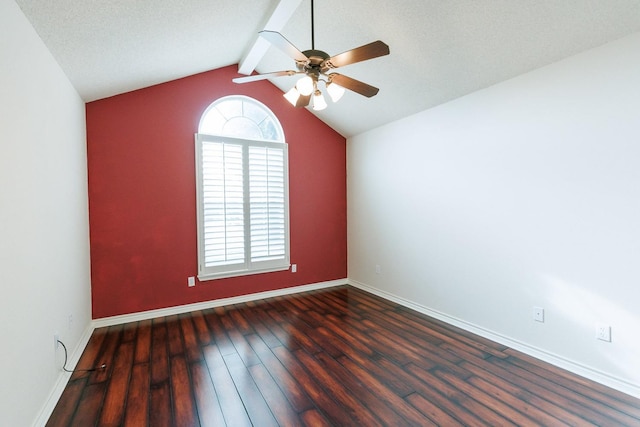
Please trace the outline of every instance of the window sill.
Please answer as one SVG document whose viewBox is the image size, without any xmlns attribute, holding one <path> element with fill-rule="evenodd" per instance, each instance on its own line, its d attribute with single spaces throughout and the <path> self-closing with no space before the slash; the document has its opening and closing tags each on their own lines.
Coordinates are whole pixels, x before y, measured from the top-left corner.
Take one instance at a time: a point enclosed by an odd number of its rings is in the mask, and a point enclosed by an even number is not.
<svg viewBox="0 0 640 427">
<path fill-rule="evenodd" d="M 240 277 L 244 276 L 261 274 L 266 273 L 289 270 L 290 264 L 285 265 L 262 269 L 229 271 L 225 272 L 215 273 L 200 274 L 197 276 L 199 281 L 207 281 L 226 278 Z"/>
</svg>

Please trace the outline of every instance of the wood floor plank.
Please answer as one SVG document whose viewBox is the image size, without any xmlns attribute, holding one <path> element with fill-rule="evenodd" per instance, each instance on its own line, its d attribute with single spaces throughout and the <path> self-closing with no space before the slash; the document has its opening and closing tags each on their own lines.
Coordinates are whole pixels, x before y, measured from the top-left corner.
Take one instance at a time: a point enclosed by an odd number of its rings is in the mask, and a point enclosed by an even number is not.
<svg viewBox="0 0 640 427">
<path fill-rule="evenodd" d="M 141 363 L 133 366 L 131 374 L 130 386 L 126 398 L 127 398 L 124 422 L 124 427 L 129 427 L 144 426 L 148 425 L 149 408 L 150 370 L 148 363 Z"/>
<path fill-rule="evenodd" d="M 327 312 L 326 314 L 331 314 L 331 312 L 335 312 L 335 314 L 341 316 L 348 313 L 352 313 L 354 309 L 350 302 L 349 291 L 345 288 L 342 289 L 336 289 L 335 292 L 327 293 L 322 293 L 322 298 L 325 302 L 325 306 L 332 310 Z"/>
<path fill-rule="evenodd" d="M 271 316 L 266 312 L 269 311 L 265 309 L 263 310 L 259 310 L 254 313 L 267 328 L 277 339 L 281 344 L 291 351 L 296 350 L 302 346 L 296 341 L 295 337 L 290 336 L 288 332 L 283 329 L 280 325 L 280 322 L 284 320 L 279 317 L 274 318 L 277 313 L 271 313 Z"/>
<path fill-rule="evenodd" d="M 169 356 L 179 355 L 184 353 L 184 347 L 183 343 L 182 332 L 180 328 L 180 323 L 179 319 L 177 315 L 170 315 L 172 316 L 167 316 L 165 321 L 167 329 L 167 336 L 168 348 Z"/>
<path fill-rule="evenodd" d="M 259 390 L 247 368 L 238 354 L 231 354 L 222 356 L 237 390 L 253 425 L 268 426 L 277 426 L 278 424 L 271 411 L 267 403 Z"/>
<path fill-rule="evenodd" d="M 415 408 L 423 414 L 432 422 L 440 426 L 455 427 L 464 425 L 458 420 L 443 410 L 436 404 L 416 392 L 406 397 L 407 401 L 412 404 Z"/>
<path fill-rule="evenodd" d="M 213 342 L 218 350 L 223 354 L 231 354 L 237 351 L 229 338 L 225 330 L 221 320 L 221 315 L 216 313 L 216 311 L 212 309 L 208 309 L 203 312 L 213 338 Z"/>
<path fill-rule="evenodd" d="M 235 324 L 230 316 L 225 316 L 223 319 L 223 325 L 235 349 L 235 353 L 239 355 L 245 366 L 249 367 L 260 363 L 259 359 L 244 336 L 241 331 L 237 329 Z"/>
<path fill-rule="evenodd" d="M 400 342 L 399 338 L 394 336 L 387 331 L 378 330 L 369 334 L 376 344 L 376 350 L 385 357 L 387 357 L 403 365 L 415 362 L 427 369 L 435 368 L 437 365 L 428 359 L 424 358 L 419 354 L 423 353 L 419 350 L 409 351 L 404 346 L 409 343 Z"/>
<path fill-rule="evenodd" d="M 256 330 L 262 339 L 271 347 L 278 347 L 282 345 L 286 346 L 288 349 L 293 350 L 300 348 L 300 345 L 292 339 L 289 336 L 272 317 L 267 314 L 266 305 L 262 304 L 258 310 L 253 310 L 251 313 L 259 324 L 255 326 Z"/>
<path fill-rule="evenodd" d="M 280 326 L 289 338 L 288 343 L 294 342 L 311 354 L 322 351 L 322 348 L 310 337 L 303 332 L 296 324 L 296 318 L 285 314 L 286 318 L 282 315 L 273 310 L 269 310 L 268 314 L 281 325 Z"/>
<path fill-rule="evenodd" d="M 452 370 L 457 370 L 461 373 L 456 365 L 463 360 L 460 356 L 446 351 L 426 340 L 421 340 L 415 335 L 415 331 L 409 331 L 397 328 L 395 326 L 385 322 L 384 327 L 379 329 L 376 333 L 378 337 L 383 336 L 386 343 L 393 343 L 403 349 L 410 358 L 412 362 L 424 367 L 429 368 L 429 366 L 446 366 Z M 372 329 L 376 324 L 366 318 L 363 323 L 369 325 Z"/>
<path fill-rule="evenodd" d="M 322 411 L 322 414 L 334 424 L 339 425 L 349 420 L 353 421 L 352 414 L 349 409 L 344 407 L 341 403 L 336 401 L 334 396 L 320 386 L 307 370 L 305 370 L 302 366 L 286 347 L 282 346 L 273 349 L 274 353 L 291 374 L 298 382 L 315 404 L 318 409 Z"/>
<path fill-rule="evenodd" d="M 149 426 L 170 427 L 175 425 L 173 418 L 171 407 L 171 394 L 169 381 L 167 380 L 160 383 L 151 384 L 150 388 L 149 407 Z"/>
<path fill-rule="evenodd" d="M 123 332 L 121 340 L 124 343 L 128 342 L 133 341 L 136 339 L 138 328 L 138 323 L 136 322 L 132 322 L 123 325 Z"/>
<path fill-rule="evenodd" d="M 80 378 L 89 377 L 91 373 L 83 370 L 92 368 L 106 362 L 101 352 L 106 337 L 109 332 L 107 327 L 95 329 L 76 366 L 76 370 L 72 375 L 70 380 L 74 380 Z"/>
<path fill-rule="evenodd" d="M 265 367 L 296 412 L 301 412 L 313 408 L 313 403 L 308 396 L 300 384 L 299 379 L 291 375 L 287 369 L 273 353 L 260 336 L 254 335 L 248 335 L 247 339 Z"/>
<path fill-rule="evenodd" d="M 432 387 L 440 394 L 444 396 L 445 400 L 438 398 L 439 406 L 453 416 L 465 424 L 470 425 L 480 425 L 484 423 L 488 425 L 513 426 L 516 425 L 505 418 L 459 390 L 445 381 L 442 380 L 432 373 L 419 366 L 411 364 L 406 368 L 412 375 L 423 383 L 423 387 L 418 392 L 428 399 L 437 397 L 433 393 L 424 394 L 427 387 Z"/>
<path fill-rule="evenodd" d="M 384 425 L 394 425 L 401 417 L 399 413 L 387 403 L 387 399 L 367 387 L 366 381 L 362 381 L 362 378 L 356 377 L 355 373 L 350 372 L 342 365 L 330 356 L 324 353 L 313 355 L 314 359 L 326 370 L 333 372 L 335 376 L 340 378 L 340 383 L 350 395 L 353 399 L 355 407 L 366 408 L 379 424 Z M 415 421 L 408 418 L 404 420 L 411 425 L 415 425 Z M 427 426 L 432 426 L 423 420 L 421 423 Z M 393 393 L 386 389 L 385 394 L 391 394 Z"/>
<path fill-rule="evenodd" d="M 450 384 L 458 390 L 487 408 L 507 419 L 515 425 L 529 425 L 534 423 L 534 420 L 528 417 L 503 401 L 497 398 L 494 394 L 490 393 L 485 389 L 479 388 L 470 382 L 468 377 L 461 379 L 454 374 L 445 370 L 437 369 L 433 373 L 438 377 Z"/>
<path fill-rule="evenodd" d="M 458 424 L 468 426 L 493 425 L 503 425 L 501 424 L 492 424 L 484 419 L 479 412 L 477 415 L 472 413 L 473 409 L 467 409 L 466 401 L 457 401 L 453 399 L 448 395 L 443 395 L 437 390 L 428 388 L 424 386 L 417 391 L 412 397 L 411 401 L 417 410 L 422 412 L 435 422 L 441 419 L 453 419 L 452 425 Z M 434 388 L 440 385 L 434 382 Z M 450 424 L 442 424 L 447 426 Z"/>
<path fill-rule="evenodd" d="M 134 363 L 147 363 L 150 361 L 151 339 L 151 330 L 152 324 L 151 320 L 144 320 L 138 323 L 135 350 Z"/>
<path fill-rule="evenodd" d="M 472 333 L 439 320 L 427 316 L 421 313 L 416 312 L 405 307 L 399 306 L 395 311 L 399 313 L 401 319 L 404 318 L 408 321 L 415 320 L 420 324 L 430 329 L 435 336 L 450 340 L 461 342 L 489 353 L 496 357 L 507 357 L 502 353 L 507 347 L 501 344 L 491 341 L 486 338 L 478 336 Z M 393 317 L 397 316 L 391 311 L 389 315 Z"/>
<path fill-rule="evenodd" d="M 310 409 L 301 414 L 301 420 L 304 426 L 309 427 L 330 427 L 333 425 L 325 418 L 324 418 L 320 412 L 314 409 Z"/>
<path fill-rule="evenodd" d="M 245 316 L 252 325 L 256 333 L 267 346 L 271 347 L 275 347 L 283 345 L 282 343 L 271 331 L 263 322 L 261 318 L 256 314 L 257 309 L 254 308 L 245 310 Z M 259 307 L 258 310 L 262 310 Z"/>
<path fill-rule="evenodd" d="M 184 344 L 185 352 L 188 361 L 191 362 L 202 360 L 202 355 L 195 328 L 190 314 L 183 314 L 179 316 L 180 328 Z"/>
<path fill-rule="evenodd" d="M 118 347 L 115 356 L 112 373 L 108 383 L 106 395 L 102 404 L 101 416 L 98 425 L 107 427 L 120 425 L 124 416 L 125 403 L 128 389 L 134 354 L 134 344 L 133 337 L 131 340 L 121 343 Z"/>
<path fill-rule="evenodd" d="M 398 376 L 392 371 L 381 366 L 379 362 L 381 358 L 376 355 L 372 355 L 371 357 L 367 357 L 354 350 L 353 351 L 347 346 L 342 348 L 345 357 L 346 357 L 351 361 L 364 369 L 369 373 L 375 376 L 375 378 L 382 382 L 398 396 L 403 398 L 408 395 L 415 392 L 415 388 Z M 338 360 L 344 360 L 341 356 Z"/>
<path fill-rule="evenodd" d="M 550 380 L 570 390 L 581 388 L 580 394 L 591 400 L 596 401 L 610 407 L 616 411 L 622 412 L 637 420 L 640 424 L 640 407 L 637 403 L 629 399 L 629 396 L 611 389 L 602 385 L 595 384 L 591 387 L 583 387 L 591 382 L 585 378 L 578 377 L 560 368 L 553 368 L 554 375 Z M 524 354 L 518 353 L 517 357 L 510 357 L 510 359 L 515 365 L 520 367 L 539 376 L 543 376 L 548 372 L 550 368 L 542 362 Z M 512 351 L 508 354 L 514 354 Z"/>
<path fill-rule="evenodd" d="M 91 383 L 87 382 L 78 405 L 81 410 L 76 410 L 73 418 L 71 421 L 70 426 L 77 427 L 83 427 L 96 425 L 100 413 L 102 401 L 106 390 L 106 383 L 104 382 Z"/>
<path fill-rule="evenodd" d="M 559 404 L 564 408 L 581 417 L 590 423 L 598 425 L 616 425 L 612 419 L 604 415 L 606 408 L 600 407 L 596 409 L 587 402 L 579 395 L 561 387 L 549 380 L 538 376 L 513 365 L 510 361 L 497 358 L 488 359 L 492 364 L 502 368 L 520 378 L 526 383 L 529 390 L 533 390 L 537 395 L 546 396 Z M 634 425 L 630 424 L 631 420 L 623 423 L 617 422 L 618 425 Z M 519 381 L 521 385 L 524 382 Z"/>
<path fill-rule="evenodd" d="M 318 332 L 326 336 L 336 336 L 342 339 L 342 341 L 363 355 L 369 357 L 373 357 L 376 353 L 373 347 L 372 339 L 358 329 L 351 327 L 351 325 L 332 315 L 328 315 L 323 319 L 324 323 L 317 328 Z"/>
<path fill-rule="evenodd" d="M 79 402 L 87 380 L 86 378 L 69 381 L 52 414 L 47 422 L 46 427 L 61 427 L 69 425 L 73 417 Z"/>
<path fill-rule="evenodd" d="M 318 329 L 313 327 L 304 321 L 304 319 L 298 319 L 296 326 L 296 330 L 308 337 L 319 350 L 318 351 L 306 350 L 312 354 L 315 353 L 322 352 L 330 354 L 333 357 L 338 357 L 344 353 L 339 347 L 343 347 L 341 340 L 334 336 L 320 333 Z"/>
<path fill-rule="evenodd" d="M 499 392 L 495 391 L 495 395 L 499 397 L 505 392 L 512 400 L 518 401 L 511 404 L 520 405 L 524 405 L 528 408 L 527 411 L 533 413 L 532 418 L 544 421 L 546 425 L 563 424 L 575 426 L 592 426 L 593 424 L 588 422 L 582 418 L 566 410 L 551 400 L 547 400 L 535 394 L 530 392 L 526 386 L 518 385 L 518 379 L 511 383 L 508 379 L 514 377 L 505 372 L 506 379 L 502 376 L 497 374 L 494 368 L 490 367 L 488 362 L 481 360 L 474 360 L 473 363 L 466 361 L 462 363 L 462 367 L 474 374 L 468 381 L 474 384 L 481 383 L 488 384 L 500 390 Z M 548 418 L 551 415 L 552 419 Z"/>
<path fill-rule="evenodd" d="M 476 388 L 471 390 L 477 390 L 482 393 L 492 396 L 506 404 L 511 406 L 516 410 L 528 417 L 530 423 L 540 422 L 546 425 L 554 425 L 558 426 L 565 425 L 571 425 L 568 421 L 564 422 L 557 418 L 541 410 L 534 404 L 528 400 L 518 398 L 514 398 L 514 394 L 509 394 L 508 389 L 501 388 L 494 384 L 489 382 L 485 379 L 474 376 L 465 380 L 470 384 Z M 576 426 L 578 423 L 576 419 Z"/>
<path fill-rule="evenodd" d="M 300 349 L 293 354 L 298 361 L 307 371 L 324 389 L 324 393 L 331 393 L 336 400 L 343 406 L 347 408 L 354 421 L 360 425 L 374 426 L 382 424 L 376 418 L 372 416 L 369 409 L 353 396 L 351 392 L 344 385 L 341 378 L 335 377 L 325 370 L 313 356 Z"/>
<path fill-rule="evenodd" d="M 293 294 L 286 297 L 285 300 L 296 307 L 299 310 L 303 312 L 311 311 L 313 309 L 313 305 L 310 302 L 308 295 L 305 295 L 301 297 L 297 295 Z"/>
<path fill-rule="evenodd" d="M 176 425 L 198 427 L 200 424 L 196 413 L 195 402 L 192 392 L 192 388 L 186 361 L 184 356 L 180 355 L 172 357 L 170 361 L 171 377 L 171 399 L 173 406 L 173 414 Z"/>
<path fill-rule="evenodd" d="M 112 361 L 118 345 L 119 345 L 124 325 L 116 325 L 108 327 L 107 333 L 100 351 L 100 359 L 105 361 Z M 90 376 L 89 383 L 99 383 L 107 381 L 111 374 L 113 369 L 113 363 L 106 362 L 106 369 L 97 370 L 92 372 Z M 99 362 L 85 369 L 91 369 L 98 366 Z"/>
<path fill-rule="evenodd" d="M 196 404 L 200 422 L 203 427 L 214 427 L 226 425 L 218 397 L 210 377 L 208 369 L 204 361 L 191 364 L 191 371 Z"/>
<path fill-rule="evenodd" d="M 169 379 L 169 356 L 167 346 L 167 328 L 163 317 L 159 319 L 154 319 L 152 325 L 151 360 L 151 385 L 161 384 L 167 382 Z"/>
<path fill-rule="evenodd" d="M 229 316 L 234 323 L 235 327 L 242 335 L 246 335 L 256 333 L 253 327 L 245 317 L 245 312 L 247 311 L 244 306 L 240 306 L 229 312 Z"/>
<path fill-rule="evenodd" d="M 366 370 L 356 364 L 347 357 L 343 356 L 340 360 L 333 364 L 327 364 L 328 368 L 339 374 L 343 380 L 352 376 L 356 382 L 360 386 L 353 391 L 358 395 L 357 391 L 363 388 L 374 395 L 380 401 L 387 405 L 392 411 L 397 413 L 401 419 L 412 425 L 421 425 L 425 426 L 430 425 L 429 420 L 424 419 L 422 415 L 404 400 L 402 396 L 398 396 L 387 384 L 380 381 L 372 375 Z M 340 374 L 341 369 L 338 368 L 338 364 L 344 367 L 344 373 Z M 393 417 L 391 423 L 399 417 Z"/>
<path fill-rule="evenodd" d="M 333 307 L 331 303 L 324 298 L 322 293 L 317 294 L 313 293 L 309 293 L 308 295 L 305 295 L 305 300 L 309 309 L 306 311 L 309 311 L 320 314 L 322 316 L 331 315 L 340 317 L 347 313 L 342 309 L 335 307 Z"/>
<path fill-rule="evenodd" d="M 198 310 L 191 313 L 199 344 L 203 346 L 210 344 L 212 339 L 209 329 L 204 316 L 203 312 Z"/>
<path fill-rule="evenodd" d="M 86 370 L 107 363 L 107 370 L 73 373 L 46 426 L 242 426 L 261 425 L 302 426 L 358 425 L 429 426 L 532 425 L 555 426 L 640 426 L 640 400 L 616 391 L 483 338 L 359 289 L 342 286 L 218 307 L 94 330 L 77 366 Z"/>
<path fill-rule="evenodd" d="M 383 313 L 387 323 L 393 325 L 403 331 L 405 331 L 405 338 L 415 343 L 422 343 L 423 346 L 427 345 L 433 349 L 432 344 L 456 357 L 453 359 L 448 357 L 446 353 L 440 353 L 441 357 L 445 357 L 455 363 L 469 356 L 486 358 L 492 355 L 497 355 L 500 357 L 506 357 L 500 350 L 484 345 L 475 341 L 471 341 L 462 336 L 443 333 L 443 332 L 421 322 L 408 318 L 403 314 L 392 311 Z"/>
<path fill-rule="evenodd" d="M 277 422 L 281 426 L 292 427 L 301 425 L 296 412 L 269 373 L 263 364 L 257 364 L 247 367 L 261 394 L 267 405 L 270 409 Z"/>
<path fill-rule="evenodd" d="M 226 423 L 230 426 L 251 426 L 251 422 L 244 405 L 225 363 L 222 354 L 216 345 L 210 345 L 203 348 L 207 368 L 210 373 Z"/>
<path fill-rule="evenodd" d="M 387 300 L 382 299 L 366 292 L 353 288 L 345 287 L 340 291 L 348 294 L 347 298 L 356 303 L 360 310 L 364 312 L 393 310 L 397 308 L 397 304 Z"/>
</svg>

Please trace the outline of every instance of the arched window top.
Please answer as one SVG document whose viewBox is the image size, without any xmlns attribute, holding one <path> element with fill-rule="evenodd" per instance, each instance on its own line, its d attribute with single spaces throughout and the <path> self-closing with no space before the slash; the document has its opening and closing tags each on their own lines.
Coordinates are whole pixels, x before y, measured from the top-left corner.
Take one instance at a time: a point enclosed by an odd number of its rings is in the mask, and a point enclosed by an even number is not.
<svg viewBox="0 0 640 427">
<path fill-rule="evenodd" d="M 236 95 L 221 98 L 215 101 L 206 109 L 201 118 L 198 129 L 198 133 L 203 134 L 241 138 L 246 139 L 284 142 L 284 134 L 280 123 L 270 109 L 258 101 L 249 97 Z"/>
</svg>

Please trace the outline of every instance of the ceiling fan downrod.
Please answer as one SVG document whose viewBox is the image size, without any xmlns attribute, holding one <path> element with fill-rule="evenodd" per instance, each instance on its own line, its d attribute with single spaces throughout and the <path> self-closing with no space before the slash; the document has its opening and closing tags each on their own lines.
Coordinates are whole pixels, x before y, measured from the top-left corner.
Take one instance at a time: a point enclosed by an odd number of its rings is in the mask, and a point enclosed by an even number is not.
<svg viewBox="0 0 640 427">
<path fill-rule="evenodd" d="M 315 50 L 314 30 L 314 0 L 311 0 L 311 50 Z"/>
</svg>

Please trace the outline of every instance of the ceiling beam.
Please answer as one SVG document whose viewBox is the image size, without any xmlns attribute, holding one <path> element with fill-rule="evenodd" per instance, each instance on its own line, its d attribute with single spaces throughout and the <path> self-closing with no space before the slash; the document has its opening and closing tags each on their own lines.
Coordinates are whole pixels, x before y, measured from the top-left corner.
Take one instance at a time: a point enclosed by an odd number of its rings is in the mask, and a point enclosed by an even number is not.
<svg viewBox="0 0 640 427">
<path fill-rule="evenodd" d="M 264 30 L 280 32 L 285 25 L 303 0 L 280 0 L 273 13 L 265 25 Z M 251 48 L 240 62 L 238 74 L 250 75 L 255 69 L 259 62 L 266 53 L 271 44 L 256 34 L 255 40 Z"/>
</svg>

